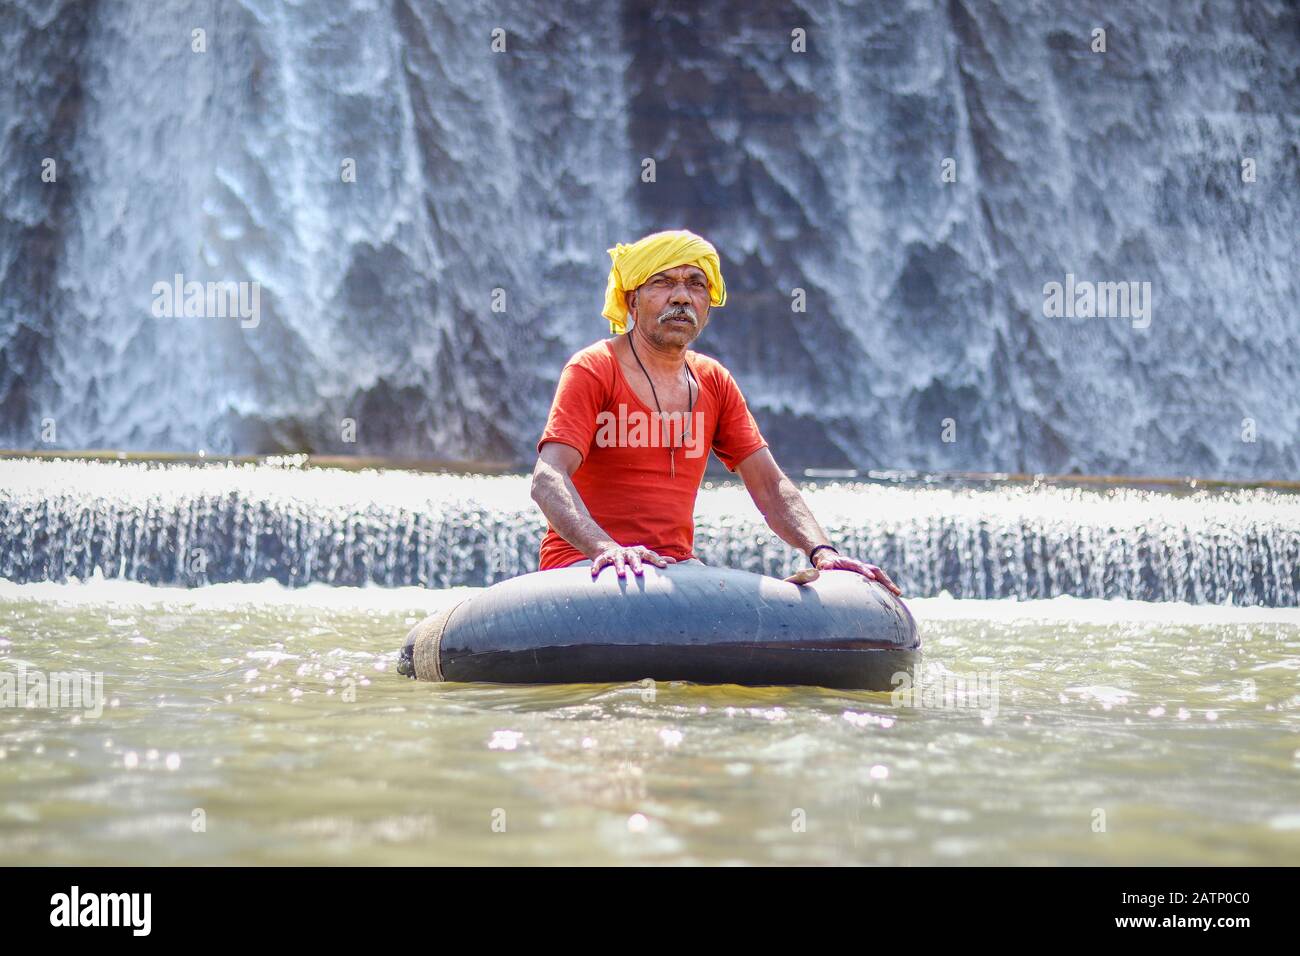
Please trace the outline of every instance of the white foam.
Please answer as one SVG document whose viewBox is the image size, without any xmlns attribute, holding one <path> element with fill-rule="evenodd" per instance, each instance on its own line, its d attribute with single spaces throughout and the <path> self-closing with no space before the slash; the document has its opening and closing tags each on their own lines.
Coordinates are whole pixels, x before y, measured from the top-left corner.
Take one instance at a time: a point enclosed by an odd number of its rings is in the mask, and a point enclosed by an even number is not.
<svg viewBox="0 0 1300 956">
<path fill-rule="evenodd" d="M 1028 621 L 1115 624 L 1139 622 L 1196 625 L 1272 623 L 1300 626 L 1300 608 L 1276 608 L 1249 606 L 1194 604 L 1183 602 L 1151 602 L 1123 599 L 1084 599 L 1068 596 L 1022 601 L 1011 599 L 983 600 L 958 600 L 945 593 L 939 597 L 904 599 L 919 624 L 928 621 L 978 621 L 1001 622 Z"/>
<path fill-rule="evenodd" d="M 270 580 L 257 583 L 224 583 L 189 589 L 102 578 L 98 574 L 89 581 L 64 583 L 40 582 L 21 584 L 0 580 L 0 604 L 31 601 L 63 606 L 148 607 L 207 610 L 221 610 L 256 607 L 295 607 L 388 612 L 413 610 L 428 613 L 483 589 L 470 587 L 431 589 L 416 587 L 336 587 L 318 583 L 295 589 Z M 990 622 L 1053 621 L 1106 625 L 1143 622 L 1207 625 L 1270 623 L 1300 626 L 1300 608 L 1239 607 L 1228 605 L 1196 605 L 1180 602 L 1159 603 L 1130 600 L 1081 599 L 1067 596 L 1041 600 L 957 600 L 945 594 L 935 598 L 904 598 L 918 623 L 945 621 L 986 621 Z"/>
<path fill-rule="evenodd" d="M 92 579 L 82 582 L 57 583 L 51 582 L 16 583 L 0 579 L 0 604 L 31 601 L 61 606 L 98 606 L 214 610 L 224 610 L 263 607 L 296 607 L 344 610 L 395 611 L 416 610 L 427 614 L 482 589 L 463 587 L 432 589 L 417 587 L 337 587 L 319 583 L 293 589 L 271 580 L 254 583 L 222 583 L 193 588 L 151 585 L 138 582 L 105 579 L 97 573 Z"/>
</svg>

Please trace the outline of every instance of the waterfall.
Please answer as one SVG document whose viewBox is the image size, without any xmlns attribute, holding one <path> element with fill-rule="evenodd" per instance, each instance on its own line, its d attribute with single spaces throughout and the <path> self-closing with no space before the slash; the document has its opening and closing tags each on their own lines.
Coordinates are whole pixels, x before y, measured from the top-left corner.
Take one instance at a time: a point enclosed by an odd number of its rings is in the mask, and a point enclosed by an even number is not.
<svg viewBox="0 0 1300 956">
<path fill-rule="evenodd" d="M 552 368 L 533 368 L 537 352 L 566 357 L 598 323 L 572 328 L 580 272 L 604 256 L 602 241 L 640 227 L 625 195 L 620 55 L 592 56 L 590 31 L 617 38 L 617 17 L 602 3 L 555 9 L 544 3 L 510 5 L 507 53 L 490 52 L 491 30 L 508 23 L 486 4 L 212 2 L 196 4 L 66 4 L 43 18 L 44 3 L 5 8 L 15 32 L 4 73 L 17 79 L 15 108 L 0 115 L 20 125 L 5 145 L 5 206 L 27 199 L 66 206 L 58 236 L 44 237 L 48 225 L 7 214 L 0 249 L 48 242 L 0 300 L 0 347 L 4 354 L 2 440 L 17 446 L 182 448 L 218 452 L 287 447 L 504 461 L 536 439 L 527 428 L 546 413 Z M 252 327 L 222 317 L 155 317 L 153 287 L 178 275 L 187 281 L 257 283 L 261 313 Z M 48 95 L 48 75 L 70 52 L 45 33 L 78 24 L 74 70 L 53 73 L 79 85 L 74 109 Z M 41 183 L 41 156 L 58 159 L 58 182 Z M 49 54 L 32 63 L 22 40 L 35 40 Z M 54 441 L 41 441 L 44 421 L 53 423 Z M 195 29 L 203 30 L 204 52 L 193 51 Z"/>
<path fill-rule="evenodd" d="M 466 476 L 371 470 L 355 472 L 272 465 L 161 466 L 88 462 L 19 460 L 0 463 L 0 577 L 18 582 L 104 577 L 186 586 L 232 581 L 438 587 L 485 585 L 536 569 L 544 521 L 531 500 L 526 476 Z M 855 482 L 818 482 L 804 488 L 811 508 L 843 552 L 882 565 L 909 596 L 1049 598 L 1058 595 L 1293 607 L 1300 603 L 1300 495 L 1266 491 L 1164 493 L 1132 489 L 1098 491 L 1046 486 L 947 488 Z M 741 485 L 706 482 L 696 510 L 696 553 L 704 561 L 783 577 L 807 562 L 770 532 Z"/>
<path fill-rule="evenodd" d="M 1300 473 L 1295 241 L 1300 189 L 1295 103 L 1300 101 L 1300 13 L 1284 0 L 1064 4 L 1007 0 L 678 4 L 670 1 L 208 0 L 150 3 L 10 0 L 0 17 L 0 444 L 19 449 L 109 448 L 240 453 L 314 452 L 528 463 L 562 362 L 608 329 L 599 317 L 610 246 L 659 228 L 692 227 L 718 244 L 731 295 L 698 344 L 732 369 L 781 463 L 855 468 L 1288 477 Z M 1150 284 L 1150 321 L 1046 316 L 1045 286 L 1068 281 Z M 260 291 L 258 322 L 152 314 L 156 284 L 241 282 Z"/>
</svg>

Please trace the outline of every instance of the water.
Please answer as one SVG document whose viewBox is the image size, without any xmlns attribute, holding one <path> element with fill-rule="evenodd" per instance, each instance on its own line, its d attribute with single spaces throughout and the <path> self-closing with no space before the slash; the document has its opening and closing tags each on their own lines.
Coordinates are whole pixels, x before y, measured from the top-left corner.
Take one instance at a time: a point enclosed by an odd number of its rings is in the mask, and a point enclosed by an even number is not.
<svg viewBox="0 0 1300 956">
<path fill-rule="evenodd" d="M 5 669 L 102 670 L 107 704 L 100 718 L 70 710 L 0 709 L 0 863 L 669 863 L 1300 864 L 1300 611 L 1067 599 L 1028 602 L 916 599 L 911 602 L 926 639 L 928 681 L 978 673 L 997 677 L 997 708 L 896 707 L 888 694 L 811 689 L 674 686 L 608 685 L 539 687 L 419 684 L 394 675 L 395 649 L 414 620 L 465 591 L 232 584 L 182 589 L 97 579 L 70 584 L 0 582 L 0 661 Z"/>
<path fill-rule="evenodd" d="M 152 583 L 189 585 L 270 579 L 296 586 L 312 583 L 448 586 L 484 585 L 536 569 L 544 523 L 523 476 L 469 476 L 369 470 L 357 472 L 272 465 L 159 466 L 92 462 L 0 461 L 0 577 L 15 581 L 84 579 L 94 574 Z M 970 488 L 927 484 L 888 485 L 856 482 L 804 482 L 804 495 L 828 533 L 846 552 L 878 562 L 911 595 L 992 598 L 1097 597 L 1295 607 L 1300 601 L 1300 495 L 1261 490 L 1172 494 L 1128 488 L 1099 491 L 1046 485 Z M 767 528 L 742 485 L 733 481 L 707 481 L 697 500 L 695 546 L 703 561 L 784 577 L 807 563 Z"/>
</svg>

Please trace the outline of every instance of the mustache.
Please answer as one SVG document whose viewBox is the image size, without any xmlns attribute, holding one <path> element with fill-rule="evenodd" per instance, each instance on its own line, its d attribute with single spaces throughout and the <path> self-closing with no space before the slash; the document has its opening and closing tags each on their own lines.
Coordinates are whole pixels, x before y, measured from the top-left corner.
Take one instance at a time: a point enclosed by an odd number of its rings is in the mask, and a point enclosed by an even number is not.
<svg viewBox="0 0 1300 956">
<path fill-rule="evenodd" d="M 661 323 L 669 319 L 677 317 L 684 317 L 690 319 L 692 323 L 698 324 L 698 318 L 692 306 L 675 306 L 665 311 L 658 317 L 657 322 Z"/>
</svg>

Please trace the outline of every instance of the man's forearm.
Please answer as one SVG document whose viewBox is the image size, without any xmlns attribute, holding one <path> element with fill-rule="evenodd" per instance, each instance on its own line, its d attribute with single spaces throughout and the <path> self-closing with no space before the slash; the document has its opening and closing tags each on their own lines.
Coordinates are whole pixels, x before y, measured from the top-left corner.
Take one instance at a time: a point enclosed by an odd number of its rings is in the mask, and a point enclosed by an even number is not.
<svg viewBox="0 0 1300 956">
<path fill-rule="evenodd" d="M 573 546 L 589 558 L 593 558 L 601 551 L 618 543 L 594 520 L 569 476 L 558 468 L 545 467 L 534 476 L 532 496 L 554 530 Z"/>
<path fill-rule="evenodd" d="M 796 485 L 787 477 L 783 476 L 758 502 L 759 508 L 772 531 L 788 544 L 805 553 L 817 545 L 829 543 L 829 538 L 812 513 Z"/>
</svg>

